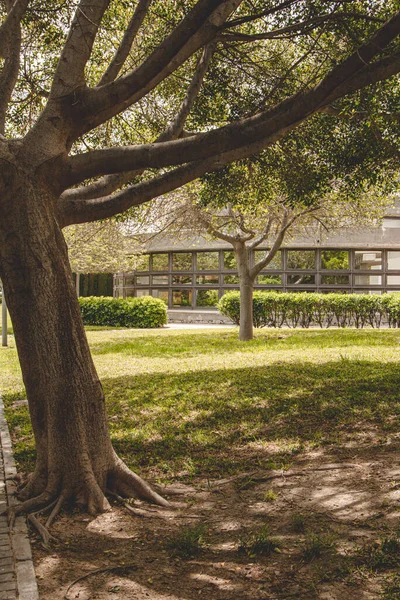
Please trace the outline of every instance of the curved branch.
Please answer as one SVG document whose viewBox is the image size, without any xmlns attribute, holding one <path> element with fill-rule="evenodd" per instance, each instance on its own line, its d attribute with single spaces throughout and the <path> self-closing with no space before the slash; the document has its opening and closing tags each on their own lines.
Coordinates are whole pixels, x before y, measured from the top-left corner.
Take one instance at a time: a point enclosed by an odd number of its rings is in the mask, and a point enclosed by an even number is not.
<svg viewBox="0 0 400 600">
<path fill-rule="evenodd" d="M 233 41 L 252 42 L 262 40 L 274 39 L 292 33 L 297 33 L 301 30 L 309 32 L 320 25 L 322 25 L 329 21 L 337 21 L 346 18 L 355 18 L 366 21 L 384 24 L 384 19 L 355 12 L 335 12 L 337 13 L 328 14 L 313 18 L 281 28 L 267 32 L 255 34 L 246 34 L 238 32 L 229 32 L 220 37 L 229 41 Z"/>
<path fill-rule="evenodd" d="M 180 140 L 145 145 L 106 149 L 73 156 L 67 160 L 69 171 L 66 175 L 65 188 L 91 177 L 135 169 L 156 168 L 182 164 L 225 153 L 263 139 L 267 140 L 284 129 L 291 128 L 335 99 L 357 89 L 361 81 L 369 83 L 390 71 L 399 67 L 397 55 L 379 63 L 377 68 L 369 62 L 400 34 L 400 11 L 389 21 L 365 44 L 343 62 L 336 67 L 315 87 L 308 91 L 292 96 L 271 109 L 221 128 Z"/>
<path fill-rule="evenodd" d="M 138 4 L 124 35 L 119 47 L 116 52 L 115 55 L 107 69 L 99 81 L 98 86 L 102 86 L 115 80 L 127 58 L 128 57 L 134 41 L 147 13 L 152 0 L 139 0 Z"/>
<path fill-rule="evenodd" d="M 74 140 L 120 113 L 143 97 L 185 62 L 202 47 L 214 40 L 219 31 L 221 26 L 244 0 L 198 0 L 190 12 L 173 31 L 138 68 L 115 81 L 103 86 L 91 90 L 87 90 L 85 94 L 85 101 L 76 106 L 74 120 L 76 124 L 76 129 L 71 135 Z"/>
<path fill-rule="evenodd" d="M 179 109 L 175 118 L 163 133 L 157 138 L 156 142 L 167 141 L 178 138 L 182 133 L 185 122 L 197 97 L 215 49 L 215 43 L 212 43 L 205 47 L 197 64 L 196 69 L 184 99 Z M 135 178 L 143 173 L 143 169 L 136 169 L 125 173 L 109 175 L 94 183 L 88 186 L 72 189 L 64 192 L 63 197 L 87 199 L 92 198 L 98 198 L 112 193 Z"/>
</svg>

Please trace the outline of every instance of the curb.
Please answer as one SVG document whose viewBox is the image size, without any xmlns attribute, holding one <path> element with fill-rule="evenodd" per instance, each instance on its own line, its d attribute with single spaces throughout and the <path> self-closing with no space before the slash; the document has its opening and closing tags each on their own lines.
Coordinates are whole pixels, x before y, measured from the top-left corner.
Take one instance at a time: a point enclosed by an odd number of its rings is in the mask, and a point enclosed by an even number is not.
<svg viewBox="0 0 400 600">
<path fill-rule="evenodd" d="M 17 596 L 18 600 L 39 600 L 39 595 L 33 563 L 31 547 L 28 535 L 26 520 L 24 516 L 18 516 L 15 520 L 14 528 L 9 532 L 13 554 L 13 558 L 16 577 L 17 589 Z M 6 499 L 8 505 L 11 506 L 18 503 L 15 495 L 16 489 L 15 478 L 17 471 L 13 457 L 11 440 L 7 423 L 4 414 L 4 407 L 2 399 L 0 394 L 0 427 L 1 447 L 3 456 Z M 0 600 L 2 597 L 0 590 Z"/>
</svg>

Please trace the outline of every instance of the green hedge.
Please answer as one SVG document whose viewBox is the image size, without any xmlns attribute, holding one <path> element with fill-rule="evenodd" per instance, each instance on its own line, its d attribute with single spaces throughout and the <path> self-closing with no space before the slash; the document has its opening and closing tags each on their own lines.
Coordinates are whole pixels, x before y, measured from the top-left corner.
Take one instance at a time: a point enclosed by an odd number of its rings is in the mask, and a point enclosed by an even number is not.
<svg viewBox="0 0 400 600">
<path fill-rule="evenodd" d="M 255 328 L 268 327 L 302 327 L 307 328 L 311 325 L 323 327 L 337 326 L 362 328 L 368 326 L 375 328 L 379 328 L 382 322 L 387 322 L 390 327 L 400 327 L 400 293 L 379 295 L 331 293 L 327 294 L 309 293 L 290 293 L 259 291 L 255 291 L 253 299 L 253 323 Z M 225 294 L 219 302 L 218 307 L 221 313 L 229 317 L 238 326 L 240 322 L 240 294 L 237 290 Z"/>
<path fill-rule="evenodd" d="M 87 297 L 79 298 L 79 302 L 82 316 L 85 325 L 113 326 L 118 327 L 147 328 L 153 328 L 162 327 L 167 321 L 167 312 L 165 304 L 162 300 L 148 296 L 140 298 L 120 299 L 109 297 Z"/>
</svg>

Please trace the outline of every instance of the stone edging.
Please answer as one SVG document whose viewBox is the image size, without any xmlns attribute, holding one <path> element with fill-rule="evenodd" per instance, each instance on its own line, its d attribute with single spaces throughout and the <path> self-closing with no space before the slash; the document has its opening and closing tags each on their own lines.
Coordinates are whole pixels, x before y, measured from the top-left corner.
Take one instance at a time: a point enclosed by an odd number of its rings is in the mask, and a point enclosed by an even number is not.
<svg viewBox="0 0 400 600">
<path fill-rule="evenodd" d="M 28 535 L 26 521 L 25 517 L 20 516 L 16 518 L 13 530 L 9 532 L 12 545 L 17 585 L 18 600 L 39 600 L 38 590 L 32 557 L 31 547 Z M 15 495 L 16 490 L 15 477 L 17 473 L 12 451 L 12 446 L 8 426 L 4 414 L 4 406 L 0 394 L 0 429 L 1 443 L 4 465 L 5 482 L 7 501 L 9 506 L 17 503 Z"/>
</svg>

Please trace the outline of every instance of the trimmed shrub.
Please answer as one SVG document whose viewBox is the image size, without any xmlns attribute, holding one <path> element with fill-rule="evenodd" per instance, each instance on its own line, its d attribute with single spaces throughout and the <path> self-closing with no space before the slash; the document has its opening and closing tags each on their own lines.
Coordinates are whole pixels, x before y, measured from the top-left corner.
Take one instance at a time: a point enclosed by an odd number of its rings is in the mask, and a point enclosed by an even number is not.
<svg viewBox="0 0 400 600">
<path fill-rule="evenodd" d="M 331 326 L 361 328 L 368 326 L 378 329 L 383 321 L 388 323 L 389 327 L 400 327 L 400 294 L 387 294 L 381 295 L 330 293 L 326 294 L 302 292 L 298 293 L 286 293 L 274 291 L 263 291 L 255 290 L 253 300 L 253 324 L 255 328 L 270 327 L 280 327 L 284 325 L 294 328 L 299 327 L 307 328 L 311 325 L 327 328 Z M 225 294 L 221 299 L 218 305 L 220 312 L 230 318 L 236 325 L 240 325 L 240 291 L 232 291 Z"/>
<path fill-rule="evenodd" d="M 85 325 L 113 326 L 118 327 L 147 328 L 153 328 L 162 327 L 167 321 L 167 312 L 165 304 L 162 300 L 148 296 L 138 298 L 120 299 L 109 297 L 87 297 L 79 298 L 79 302 L 82 316 Z"/>
</svg>

